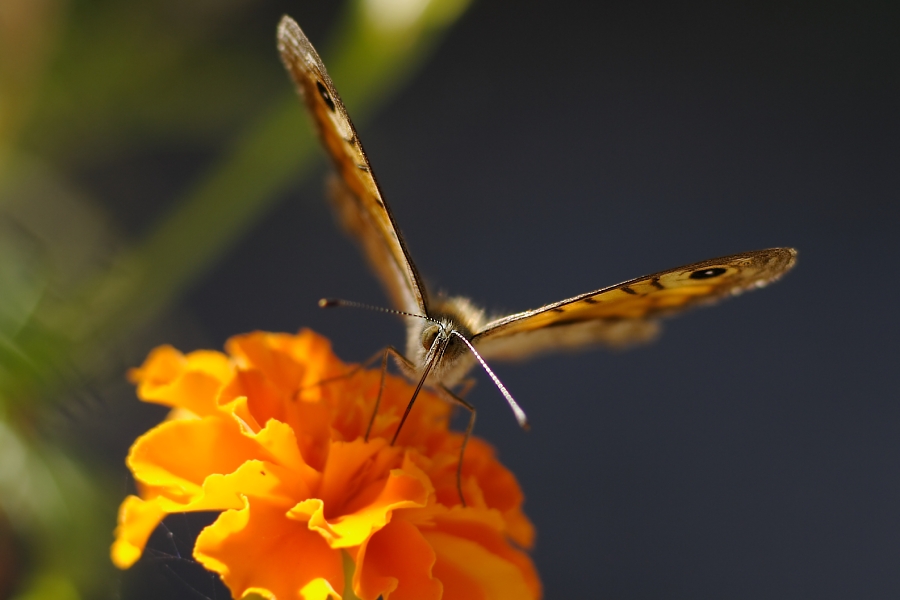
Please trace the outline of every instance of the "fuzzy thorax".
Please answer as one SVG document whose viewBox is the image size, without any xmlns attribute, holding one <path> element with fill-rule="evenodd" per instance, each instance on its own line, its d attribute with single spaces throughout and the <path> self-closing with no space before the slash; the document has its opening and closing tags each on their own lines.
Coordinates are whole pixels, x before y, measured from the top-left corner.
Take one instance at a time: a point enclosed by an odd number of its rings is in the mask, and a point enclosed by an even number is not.
<svg viewBox="0 0 900 600">
<path fill-rule="evenodd" d="M 450 388 L 460 382 L 477 361 L 465 343 L 453 334 L 454 330 L 470 341 L 473 334 L 481 329 L 486 321 L 484 311 L 471 303 L 468 299 L 459 297 L 436 298 L 430 314 L 430 320 L 408 317 L 406 357 L 415 365 L 416 371 L 413 376 L 420 375 L 430 360 L 432 364 L 426 383 L 432 386 L 440 384 Z"/>
</svg>

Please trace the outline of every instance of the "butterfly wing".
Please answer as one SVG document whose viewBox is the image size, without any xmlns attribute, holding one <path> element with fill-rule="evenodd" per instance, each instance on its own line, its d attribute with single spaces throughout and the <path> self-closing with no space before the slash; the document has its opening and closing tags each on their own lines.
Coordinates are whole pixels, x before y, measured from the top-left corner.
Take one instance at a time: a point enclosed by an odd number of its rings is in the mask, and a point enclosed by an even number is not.
<svg viewBox="0 0 900 600">
<path fill-rule="evenodd" d="M 361 244 L 365 253 L 395 306 L 401 310 L 422 315 L 427 314 L 427 301 L 425 289 L 387 204 L 384 200 L 363 148 L 347 112 L 319 56 L 296 22 L 285 15 L 278 26 L 278 48 L 283 61 L 310 113 L 325 147 L 333 160 L 339 177 L 330 182 L 332 199 L 338 216 L 344 226 Z"/>
<path fill-rule="evenodd" d="M 657 329 L 655 319 L 677 313 L 692 307 L 711 303 L 774 282 L 795 264 L 796 250 L 788 248 L 773 248 L 712 259 L 657 273 L 584 294 L 533 310 L 515 314 L 488 322 L 471 340 L 486 358 L 522 358 L 545 351 L 602 343 L 617 346 L 641 342 L 653 336 Z"/>
</svg>

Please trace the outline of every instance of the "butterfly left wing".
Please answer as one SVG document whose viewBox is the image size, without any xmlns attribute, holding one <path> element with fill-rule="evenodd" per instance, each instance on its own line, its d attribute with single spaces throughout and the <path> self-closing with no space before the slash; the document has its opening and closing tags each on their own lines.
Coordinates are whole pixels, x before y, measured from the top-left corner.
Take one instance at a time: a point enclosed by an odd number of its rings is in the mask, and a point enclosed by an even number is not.
<svg viewBox="0 0 900 600">
<path fill-rule="evenodd" d="M 488 322 L 471 340 L 486 358 L 524 358 L 541 352 L 563 348 L 575 348 L 599 343 L 615 346 L 627 345 L 647 340 L 657 332 L 656 318 L 670 315 L 698 305 L 708 304 L 775 281 L 795 264 L 796 250 L 789 248 L 774 248 L 712 259 L 657 273 L 577 296 L 533 310 L 515 314 Z"/>
<path fill-rule="evenodd" d="M 407 312 L 424 315 L 428 314 L 425 288 L 381 192 L 355 129 L 337 91 L 316 51 L 296 22 L 285 15 L 278 26 L 278 48 L 285 66 L 291 76 L 315 123 L 323 144 L 333 160 L 339 176 L 330 182 L 332 197 L 342 224 L 357 238 L 395 306 Z"/>
</svg>

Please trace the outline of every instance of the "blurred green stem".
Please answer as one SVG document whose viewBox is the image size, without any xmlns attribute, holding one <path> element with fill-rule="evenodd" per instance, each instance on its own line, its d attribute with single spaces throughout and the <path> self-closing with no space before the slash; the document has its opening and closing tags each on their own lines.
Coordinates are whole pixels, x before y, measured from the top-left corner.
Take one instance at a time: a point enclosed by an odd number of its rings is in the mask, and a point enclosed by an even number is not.
<svg viewBox="0 0 900 600">
<path fill-rule="evenodd" d="M 35 483 L 29 497 L 47 500 L 58 491 L 56 503 L 45 510 L 33 501 L 0 507 L 0 512 L 21 515 L 16 522 L 31 525 L 21 536 L 47 552 L 32 555 L 36 562 L 18 599 L 80 598 L 81 589 L 111 587 L 107 574 L 95 565 L 106 560 L 98 554 L 109 533 L 111 486 L 95 473 L 82 467 L 51 441 L 33 435 L 39 428 L 33 398 L 59 391 L 71 371 L 88 380 L 107 373 L 119 363 L 102 361 L 111 346 L 160 313 L 273 205 L 287 185 L 310 172 L 318 143 L 286 74 L 283 95 L 238 137 L 219 162 L 197 182 L 145 238 L 116 259 L 112 269 L 80 285 L 76 297 L 53 297 L 35 274 L 39 260 L 14 256 L 6 249 L 7 263 L 17 267 L 4 276 L 0 260 L 0 280 L 20 282 L 15 304 L 8 289 L 1 317 L 9 322 L 0 331 L 0 448 L 6 462 L 0 465 L 0 489 L 0 504 L 16 499 L 25 479 L 10 461 L 18 456 Z M 420 0 L 424 9 L 411 20 L 398 24 L 377 23 L 366 11 L 393 0 L 357 0 L 342 21 L 330 52 L 324 52 L 331 74 L 356 118 L 364 121 L 428 57 L 440 35 L 462 12 L 470 0 Z M 272 61 L 277 61 L 274 36 L 276 23 L 272 23 Z M 35 473 L 47 473 L 41 480 L 34 478 Z M 398 3 L 408 7 L 413 0 Z"/>
<path fill-rule="evenodd" d="M 120 263 L 125 272 L 125 277 L 112 276 L 97 287 L 101 310 L 93 311 L 102 321 L 95 324 L 98 333 L 118 332 L 143 323 L 169 304 L 201 273 L 278 199 L 278 192 L 310 171 L 317 142 L 286 74 L 285 79 L 285 97 L 279 99 L 268 113 L 239 138 L 233 149 L 177 204 L 177 208 Z M 366 119 L 430 54 L 440 33 L 453 22 L 468 4 L 468 0 L 433 0 L 419 18 L 402 29 L 380 29 L 366 17 L 363 2 L 356 2 L 343 20 L 331 52 L 326 52 L 330 75 L 337 82 L 343 98 L 357 119 Z"/>
</svg>

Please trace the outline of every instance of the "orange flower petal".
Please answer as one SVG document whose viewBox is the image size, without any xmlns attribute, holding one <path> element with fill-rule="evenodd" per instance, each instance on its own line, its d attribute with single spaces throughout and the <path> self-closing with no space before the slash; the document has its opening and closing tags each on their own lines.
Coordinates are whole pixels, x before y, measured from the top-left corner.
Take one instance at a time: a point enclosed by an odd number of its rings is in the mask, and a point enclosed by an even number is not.
<svg viewBox="0 0 900 600">
<path fill-rule="evenodd" d="M 483 498 L 484 506 L 499 510 L 504 516 L 506 523 L 506 532 L 516 543 L 525 548 L 530 548 L 534 542 L 535 533 L 533 524 L 525 516 L 521 508 L 524 496 L 513 474 L 497 460 L 495 449 L 482 440 L 473 437 L 468 445 L 465 453 L 464 477 L 476 477 Z"/>
<path fill-rule="evenodd" d="M 247 501 L 245 508 L 223 512 L 215 522 L 199 534 L 194 551 L 194 557 L 209 570 L 219 573 L 234 597 L 239 598 L 252 591 L 269 598 L 290 599 L 300 597 L 310 600 L 326 600 L 329 593 L 338 599 L 343 592 L 343 572 L 341 551 L 331 549 L 319 534 L 309 529 L 306 523 L 286 518 L 284 509 L 255 501 Z"/>
<path fill-rule="evenodd" d="M 435 552 L 416 526 L 406 521 L 398 519 L 388 524 L 372 536 L 362 547 L 357 556 L 357 569 L 354 575 L 354 590 L 361 600 L 374 600 L 382 595 L 391 600 L 441 600 L 443 589 L 441 582 L 432 576 L 432 570 L 436 557 Z"/>
<path fill-rule="evenodd" d="M 234 371 L 229 359 L 223 353 L 208 351 L 197 351 L 185 356 L 169 346 L 163 346 L 154 350 L 142 366 L 129 372 L 130 379 L 138 383 L 138 395 L 142 400 L 174 407 L 184 408 L 202 416 L 215 412 L 217 397 L 223 387 L 230 381 Z"/>
<path fill-rule="evenodd" d="M 314 488 L 320 485 L 322 475 L 306 463 L 298 448 L 298 442 L 294 429 L 287 424 L 274 420 L 269 420 L 261 431 L 255 434 L 248 434 L 259 446 L 265 450 L 271 461 L 292 470 L 299 477 L 304 481 L 309 488 Z"/>
<path fill-rule="evenodd" d="M 342 472 L 329 479 L 332 486 L 339 477 L 353 476 L 357 481 L 344 480 L 345 497 L 318 493 L 322 499 L 315 505 L 307 502 L 292 509 L 291 516 L 296 511 L 309 521 L 309 527 L 318 530 L 333 548 L 346 548 L 359 545 L 390 521 L 392 511 L 407 508 L 416 508 L 425 506 L 432 491 L 428 478 L 409 460 L 404 460 L 402 468 L 389 470 L 369 467 L 368 471 L 377 474 L 388 473 L 387 478 L 366 482 L 359 476 L 366 462 L 379 462 L 379 457 L 391 459 L 396 456 L 397 450 L 387 446 L 383 440 L 368 443 L 359 440 L 349 443 L 334 443 L 329 464 L 338 466 L 333 470 Z M 357 507 L 351 511 L 345 504 L 349 501 Z M 371 457 L 373 447 L 382 451 Z M 337 506 L 329 506 L 329 496 Z M 327 470 L 324 479 L 329 480 Z"/>
<path fill-rule="evenodd" d="M 313 580 L 301 588 L 300 595 L 304 600 L 341 600 L 341 596 L 325 578 L 318 578 Z"/>
<path fill-rule="evenodd" d="M 483 577 L 508 579 L 509 589 L 518 589 L 523 586 L 530 591 L 519 598 L 538 598 L 541 593 L 541 585 L 533 564 L 527 554 L 511 546 L 506 539 L 502 526 L 498 526 L 499 514 L 493 510 L 464 509 L 456 508 L 435 516 L 433 527 L 422 533 L 433 545 L 439 557 L 434 571 L 439 578 L 439 566 L 443 567 L 461 562 L 456 567 L 467 573 L 467 578 L 481 583 Z M 475 559 L 469 552 L 476 552 L 474 545 L 479 548 L 478 553 L 486 553 L 493 557 L 490 563 Z M 497 569 L 496 575 L 489 575 L 489 571 Z M 442 578 L 447 587 L 449 582 Z M 508 596 L 496 596 L 503 599 Z M 449 546 L 448 540 L 454 541 Z"/>
<path fill-rule="evenodd" d="M 219 510 L 242 507 L 240 496 L 247 494 L 281 499 L 280 504 L 292 506 L 298 497 L 308 497 L 312 488 L 317 486 L 322 476 L 305 464 L 300 456 L 292 429 L 283 423 L 271 421 L 257 434 L 242 432 L 238 423 L 232 419 L 205 418 L 198 420 L 166 422 L 136 441 L 129 456 L 129 464 L 136 478 L 144 487 L 146 497 L 161 496 L 158 501 L 165 512 Z M 185 453 L 193 458 L 190 462 L 182 460 Z M 228 449 L 217 452 L 209 451 L 219 447 Z"/>
<path fill-rule="evenodd" d="M 303 330 L 297 335 L 258 332 L 232 337 L 226 344 L 226 351 L 237 359 L 241 366 L 250 366 L 263 372 L 266 378 L 280 389 L 293 391 L 299 388 L 315 384 L 327 377 L 340 373 L 334 369 L 341 366 L 330 350 L 330 342 L 325 338 L 308 330 Z"/>
<path fill-rule="evenodd" d="M 215 378 L 223 382 L 228 382 L 234 373 L 234 366 L 230 358 L 221 352 L 206 350 L 200 350 L 191 352 L 186 355 L 186 369 L 189 371 L 197 371 L 206 373 Z"/>
<path fill-rule="evenodd" d="M 499 464 L 490 445 L 472 439 L 465 457 L 462 482 L 468 506 L 460 506 L 455 473 L 462 435 L 448 431 L 450 406 L 424 390 L 395 445 L 389 444 L 412 393 L 412 386 L 400 377 L 386 376 L 382 401 L 373 422 L 374 401 L 384 376 L 377 370 L 358 370 L 339 361 L 331 352 L 328 340 L 306 331 L 295 336 L 259 332 L 233 338 L 227 345 L 230 355 L 201 351 L 185 356 L 167 346 L 154 351 L 142 367 L 131 372 L 142 397 L 172 406 L 185 414 L 184 420 L 165 422 L 135 442 L 128 459 L 143 499 L 129 498 L 123 504 L 112 552 L 115 563 L 123 568 L 136 561 L 153 528 L 169 511 L 224 510 L 215 523 L 202 532 L 195 546 L 195 558 L 222 576 L 235 598 L 254 592 L 269 598 L 339 598 L 344 586 L 343 566 L 356 562 L 354 586 L 364 600 L 390 596 L 391 600 L 538 598 L 542 588 L 528 556 L 511 544 L 530 545 L 534 529 L 521 510 L 523 496 L 512 474 Z M 371 436 L 361 439 L 371 423 Z"/>
<path fill-rule="evenodd" d="M 523 572 L 518 564 L 509 561 L 482 545 L 466 538 L 435 531 L 424 531 L 423 535 L 438 556 L 433 570 L 434 576 L 442 581 L 444 588 L 443 600 L 526 600 L 540 597 L 540 586 L 535 577 L 533 579 Z"/>
<path fill-rule="evenodd" d="M 139 558 L 152 531 L 167 514 L 196 511 L 217 511 L 242 508 L 248 496 L 262 500 L 274 506 L 281 506 L 284 511 L 293 504 L 296 497 L 308 495 L 309 491 L 302 484 L 292 470 L 274 464 L 251 459 L 242 465 L 234 472 L 226 475 L 214 474 L 206 478 L 199 492 L 190 496 L 187 502 L 174 501 L 165 496 L 167 489 L 148 487 L 144 490 L 144 495 L 152 499 L 146 501 L 131 495 L 120 507 L 119 524 L 116 529 L 112 553 L 114 563 L 121 568 L 127 568 Z"/>
<path fill-rule="evenodd" d="M 207 477 L 203 483 L 199 492 L 191 496 L 187 502 L 180 502 L 161 495 L 155 499 L 159 507 L 167 513 L 202 511 L 217 511 L 242 508 L 244 497 L 260 498 L 269 503 L 287 508 L 293 505 L 296 497 L 308 495 L 308 490 L 291 470 L 271 463 L 257 460 L 252 460 L 245 463 L 231 474 L 214 474 Z"/>
<path fill-rule="evenodd" d="M 330 427 L 333 411 L 317 397 L 313 399 L 307 398 L 296 390 L 279 391 L 273 389 L 262 378 L 262 373 L 258 371 L 242 371 L 240 376 L 247 389 L 249 407 L 257 421 L 264 422 L 272 418 L 287 424 L 295 431 L 300 450 L 305 462 L 317 470 L 322 470 L 327 460 L 328 445 L 332 434 Z M 277 401 L 272 400 L 277 393 Z"/>
<path fill-rule="evenodd" d="M 185 355 L 168 344 L 153 349 L 140 367 L 129 369 L 128 374 L 129 381 L 139 385 L 139 390 L 160 385 L 166 385 L 183 371 L 186 361 Z"/>
<path fill-rule="evenodd" d="M 233 472 L 247 460 L 268 458 L 259 445 L 242 433 L 239 423 L 232 419 L 208 417 L 202 419 L 170 421 L 161 424 L 136 440 L 130 451 L 126 462 L 139 482 L 157 488 L 166 488 L 171 499 L 187 502 L 190 497 L 200 492 L 202 483 L 208 475 L 216 473 L 224 474 Z"/>
<path fill-rule="evenodd" d="M 323 499 L 332 513 L 343 511 L 343 505 L 363 487 L 375 480 L 386 477 L 388 468 L 376 469 L 369 468 L 378 455 L 399 462 L 400 449 L 389 449 L 382 453 L 387 445 L 384 440 L 378 439 L 368 443 L 361 439 L 350 442 L 333 442 L 329 452 L 329 460 L 323 473 L 321 485 L 316 492 L 317 497 Z"/>
<path fill-rule="evenodd" d="M 227 396 L 229 390 L 223 390 L 219 398 L 219 410 L 222 415 L 230 415 L 242 422 L 249 431 L 259 431 L 263 426 L 258 422 L 248 406 L 248 400 L 246 396 Z M 172 420 L 172 414 L 170 413 L 169 419 Z M 236 381 L 235 379 L 232 384 Z"/>
<path fill-rule="evenodd" d="M 118 525 L 115 531 L 115 540 L 111 549 L 112 560 L 117 567 L 123 569 L 128 568 L 139 559 L 148 539 L 165 515 L 155 502 L 147 502 L 135 496 L 128 496 L 120 507 L 118 515 Z"/>
</svg>

